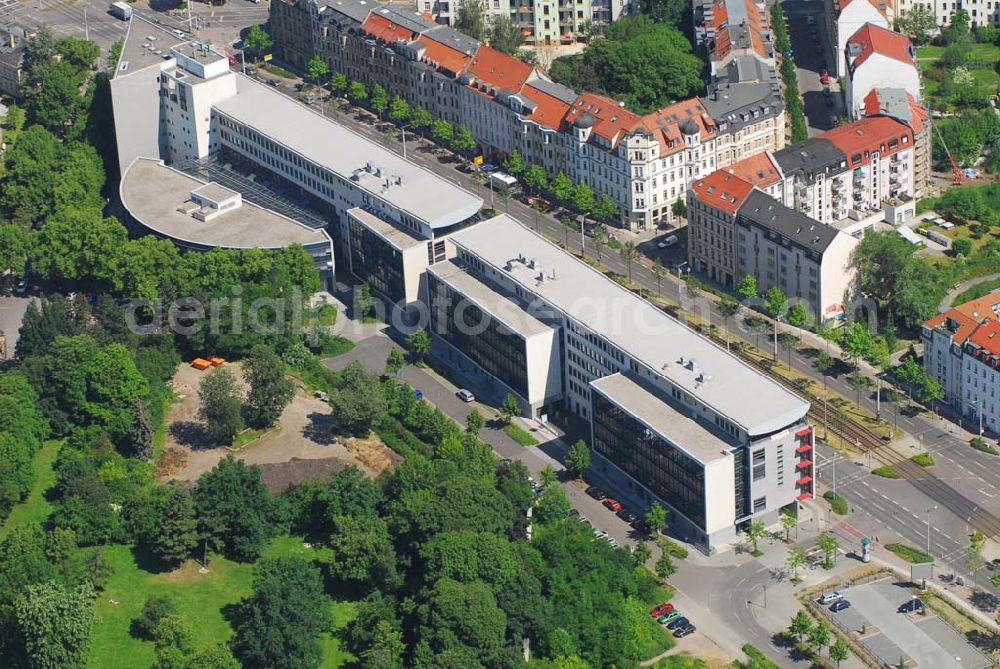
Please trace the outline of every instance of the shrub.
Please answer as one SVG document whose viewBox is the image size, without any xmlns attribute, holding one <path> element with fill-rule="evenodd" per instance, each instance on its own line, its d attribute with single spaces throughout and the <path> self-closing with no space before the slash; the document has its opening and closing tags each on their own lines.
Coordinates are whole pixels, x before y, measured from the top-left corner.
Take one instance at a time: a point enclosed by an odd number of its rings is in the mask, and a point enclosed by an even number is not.
<svg viewBox="0 0 1000 669">
<path fill-rule="evenodd" d="M 872 474 L 882 477 L 890 479 L 896 479 L 900 478 L 900 474 L 896 470 L 889 466 L 882 466 L 872 470 Z"/>
<path fill-rule="evenodd" d="M 846 500 L 841 496 L 836 494 L 831 491 L 827 491 L 823 496 L 831 505 L 831 509 L 838 515 L 847 515 L 849 512 L 849 506 Z"/>
<path fill-rule="evenodd" d="M 933 561 L 933 557 L 916 548 L 903 544 L 892 543 L 884 545 L 886 549 L 892 552 L 905 561 L 912 563 L 924 563 Z"/>
<path fill-rule="evenodd" d="M 926 453 L 921 453 L 912 457 L 911 460 L 915 463 L 922 467 L 928 467 L 932 466 L 936 463 L 933 458 L 930 454 Z"/>
<path fill-rule="evenodd" d="M 1000 455 L 1000 452 L 994 447 L 988 444 L 986 441 L 979 437 L 975 437 L 970 440 L 970 445 L 977 450 L 986 453 L 993 455 Z"/>
<path fill-rule="evenodd" d="M 680 559 L 686 559 L 688 556 L 688 550 L 681 545 L 667 538 L 662 538 L 660 542 L 662 550 L 673 557 Z"/>
</svg>

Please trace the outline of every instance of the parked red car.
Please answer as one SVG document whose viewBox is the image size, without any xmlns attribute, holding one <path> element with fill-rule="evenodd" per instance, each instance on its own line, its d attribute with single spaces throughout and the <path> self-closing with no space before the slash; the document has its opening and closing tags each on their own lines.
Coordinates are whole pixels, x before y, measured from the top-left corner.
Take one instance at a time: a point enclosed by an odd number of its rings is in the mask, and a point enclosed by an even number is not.
<svg viewBox="0 0 1000 669">
<path fill-rule="evenodd" d="M 670 603 L 664 603 L 657 606 L 650 610 L 650 615 L 655 618 L 659 617 L 674 610 L 674 605 Z"/>
<path fill-rule="evenodd" d="M 827 70 L 823 69 L 820 73 L 820 82 L 825 86 L 829 84 L 831 79 Z"/>
<path fill-rule="evenodd" d="M 617 512 L 622 510 L 622 505 L 616 500 L 612 498 L 606 498 L 603 502 L 604 506 L 610 510 L 617 513 Z"/>
</svg>

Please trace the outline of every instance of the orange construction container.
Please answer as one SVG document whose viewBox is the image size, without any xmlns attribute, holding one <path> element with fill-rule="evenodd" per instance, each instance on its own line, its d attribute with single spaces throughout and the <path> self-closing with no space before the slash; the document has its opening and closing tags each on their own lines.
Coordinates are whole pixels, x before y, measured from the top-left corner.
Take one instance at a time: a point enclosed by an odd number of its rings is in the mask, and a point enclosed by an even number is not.
<svg viewBox="0 0 1000 669">
<path fill-rule="evenodd" d="M 220 357 L 216 356 L 208 358 L 209 361 L 212 365 L 217 367 L 222 365 L 227 361 Z"/>
<path fill-rule="evenodd" d="M 192 366 L 199 370 L 204 370 L 212 366 L 212 363 L 208 360 L 197 358 L 192 361 Z"/>
</svg>

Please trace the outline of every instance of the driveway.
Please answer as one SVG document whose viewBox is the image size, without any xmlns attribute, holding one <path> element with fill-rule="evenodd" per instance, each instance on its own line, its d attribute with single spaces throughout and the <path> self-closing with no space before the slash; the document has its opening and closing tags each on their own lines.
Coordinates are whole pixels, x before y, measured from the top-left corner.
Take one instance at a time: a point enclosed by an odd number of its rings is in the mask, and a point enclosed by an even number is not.
<svg viewBox="0 0 1000 669">
<path fill-rule="evenodd" d="M 27 297 L 15 297 L 0 297 L 0 335 L 5 335 L 6 341 L 7 358 L 12 358 L 15 352 L 19 331 L 27 308 L 33 298 Z M 1 354 L 0 359 L 4 359 Z"/>
</svg>

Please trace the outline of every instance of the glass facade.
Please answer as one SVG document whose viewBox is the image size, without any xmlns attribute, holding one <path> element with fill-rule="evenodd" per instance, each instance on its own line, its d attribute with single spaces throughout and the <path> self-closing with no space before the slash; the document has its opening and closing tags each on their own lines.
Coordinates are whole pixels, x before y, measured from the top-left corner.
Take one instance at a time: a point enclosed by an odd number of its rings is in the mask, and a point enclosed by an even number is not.
<svg viewBox="0 0 1000 669">
<path fill-rule="evenodd" d="M 592 388 L 591 395 L 594 449 L 649 489 L 700 528 L 705 531 L 705 476 L 702 464 L 688 455 L 603 396 L 596 388 Z"/>
<path fill-rule="evenodd" d="M 735 517 L 738 522 L 750 515 L 749 511 L 748 496 L 749 495 L 746 478 L 747 466 L 747 461 L 749 457 L 749 450 L 744 447 L 733 452 L 735 488 Z"/>
<path fill-rule="evenodd" d="M 405 300 L 405 282 L 403 268 L 403 257 L 401 252 L 384 241 L 366 227 L 354 220 L 348 218 L 349 244 L 352 271 L 358 278 L 367 283 L 375 290 L 396 303 Z"/>
<path fill-rule="evenodd" d="M 487 372 L 500 380 L 526 400 L 528 396 L 528 378 L 526 344 L 522 337 L 510 331 L 501 323 L 429 272 L 427 278 L 430 303 L 430 329 L 476 363 Z"/>
</svg>

